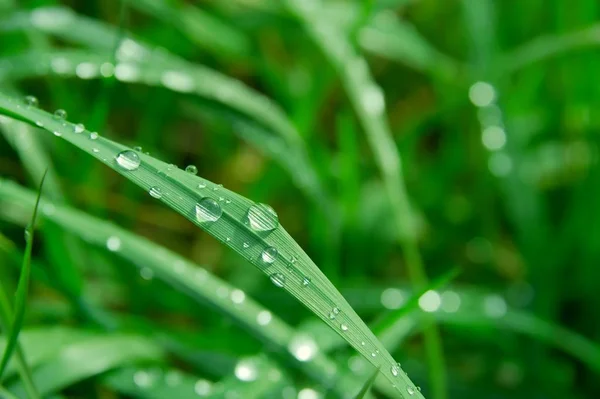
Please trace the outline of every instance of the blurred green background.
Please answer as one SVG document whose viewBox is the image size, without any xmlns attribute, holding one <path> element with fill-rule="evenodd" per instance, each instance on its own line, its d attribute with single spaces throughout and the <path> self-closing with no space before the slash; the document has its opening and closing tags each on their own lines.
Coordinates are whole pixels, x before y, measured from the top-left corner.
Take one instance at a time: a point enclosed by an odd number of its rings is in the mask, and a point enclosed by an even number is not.
<svg viewBox="0 0 600 399">
<path fill-rule="evenodd" d="M 596 83 L 600 62 L 600 4 L 595 0 L 405 0 L 325 1 L 307 0 L 305 4 L 343 34 L 344 40 L 363 55 L 384 96 L 365 98 L 364 108 L 385 106 L 385 116 L 402 159 L 407 191 L 417 220 L 418 242 L 428 277 L 434 282 L 458 268 L 458 277 L 438 288 L 442 298 L 433 300 L 433 312 L 439 314 L 449 398 L 599 398 L 600 280 L 600 167 L 598 160 L 600 85 Z M 165 0 L 91 1 L 0 0 L 0 90 L 20 96 L 35 95 L 45 110 L 66 109 L 72 121 L 180 167 L 194 164 L 199 175 L 256 201 L 271 204 L 277 211 L 281 222 L 368 324 L 375 326 L 382 317 L 406 303 L 411 288 L 380 172 L 339 72 L 297 19 L 277 0 Z M 240 358 L 269 349 L 216 310 L 199 306 L 184 294 L 136 270 L 104 250 L 82 244 L 84 262 L 73 262 L 83 281 L 82 294 L 69 293 L 68 284 L 52 273 L 66 258 L 47 235 L 39 235 L 34 249 L 35 269 L 26 317 L 26 327 L 38 327 L 42 343 L 56 325 L 96 331 L 131 331 L 153 337 L 170 351 L 164 365 L 216 382 L 229 376 Z M 321 332 L 314 316 L 226 248 L 104 166 L 64 142 L 39 135 L 55 168 L 67 202 L 74 207 L 115 223 L 195 261 L 253 297 L 293 326 Z M 44 52 L 74 48 L 110 61 L 123 55 L 129 34 L 157 49 L 234 78 L 278 103 L 303 139 L 308 160 L 300 163 L 264 124 L 227 106 L 228 100 L 199 97 L 141 81 L 87 74 L 85 68 L 63 74 L 43 68 Z M 0 279 L 8 293 L 14 292 L 19 270 L 12 265 L 23 251 L 22 227 L 1 211 Z M 428 396 L 428 377 L 423 337 L 415 332 L 392 352 Z M 64 397 L 91 398 L 145 397 L 107 384 L 103 373 L 65 387 Z M 0 175 L 35 188 L 7 135 L 0 137 Z M 61 13 L 45 15 L 29 11 L 58 4 L 90 19 L 75 31 L 61 32 Z M 298 175 L 313 173 L 334 204 L 327 210 L 298 183 Z M 292 386 L 326 392 L 280 360 L 277 366 L 289 372 Z M 343 345 L 332 348 L 330 356 L 344 363 L 353 352 Z M 115 38 L 102 39 L 95 22 L 112 26 Z M 288 390 L 270 397 L 312 398 Z M 432 305 L 423 300 L 408 307 L 418 312 Z M 256 140 L 252 129 L 260 129 L 265 141 Z M 179 397 L 167 390 L 158 397 Z M 340 220 L 339 232 L 332 225 L 332 220 Z"/>
</svg>

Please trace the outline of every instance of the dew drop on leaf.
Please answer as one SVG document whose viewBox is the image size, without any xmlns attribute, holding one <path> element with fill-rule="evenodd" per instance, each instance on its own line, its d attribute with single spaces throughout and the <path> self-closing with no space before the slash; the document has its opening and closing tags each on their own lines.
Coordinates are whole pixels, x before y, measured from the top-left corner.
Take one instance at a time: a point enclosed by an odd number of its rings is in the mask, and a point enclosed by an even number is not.
<svg viewBox="0 0 600 399">
<path fill-rule="evenodd" d="M 283 287 L 285 284 L 286 279 L 284 275 L 281 273 L 275 273 L 270 276 L 272 283 L 278 287 Z"/>
<path fill-rule="evenodd" d="M 188 165 L 185 169 L 185 171 L 191 174 L 196 175 L 198 172 L 198 170 L 196 166 L 192 165 Z"/>
<path fill-rule="evenodd" d="M 55 120 L 61 120 L 61 121 L 65 120 L 67 116 L 67 112 L 65 110 L 61 109 L 57 109 L 54 113 L 53 115 Z"/>
<path fill-rule="evenodd" d="M 200 222 L 214 222 L 218 220 L 222 215 L 223 211 L 219 204 L 211 198 L 205 197 L 198 202 L 195 207 L 196 215 L 196 219 Z"/>
<path fill-rule="evenodd" d="M 24 100 L 25 104 L 29 107 L 33 107 L 37 108 L 39 106 L 39 102 L 37 98 L 34 96 L 29 95 L 24 98 Z"/>
<path fill-rule="evenodd" d="M 276 259 L 278 254 L 278 250 L 276 248 L 272 247 L 267 247 L 261 254 L 261 258 L 264 263 L 270 264 L 274 263 Z"/>
<path fill-rule="evenodd" d="M 81 123 L 74 125 L 73 128 L 74 133 L 78 133 L 77 134 L 81 133 L 85 130 L 85 126 L 82 124 Z"/>
<path fill-rule="evenodd" d="M 118 165 L 123 169 L 129 171 L 133 171 L 138 169 L 141 163 L 141 161 L 137 153 L 131 150 L 126 150 L 121 152 L 117 155 L 115 159 Z"/>
<path fill-rule="evenodd" d="M 276 212 L 269 205 L 258 203 L 260 204 L 255 204 L 250 207 L 247 214 L 247 221 L 251 229 L 255 231 L 271 231 L 275 229 L 279 226 L 278 216 Z"/>
<path fill-rule="evenodd" d="M 162 192 L 161 188 L 157 186 L 154 186 L 150 188 L 149 192 L 150 196 L 154 198 L 159 199 L 162 197 Z"/>
</svg>

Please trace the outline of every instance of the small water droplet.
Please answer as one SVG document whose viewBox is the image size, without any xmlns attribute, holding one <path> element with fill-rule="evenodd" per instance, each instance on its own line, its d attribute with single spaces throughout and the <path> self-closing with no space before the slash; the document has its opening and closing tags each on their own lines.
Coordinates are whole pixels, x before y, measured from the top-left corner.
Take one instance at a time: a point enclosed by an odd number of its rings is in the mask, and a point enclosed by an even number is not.
<svg viewBox="0 0 600 399">
<path fill-rule="evenodd" d="M 133 150 L 137 152 L 142 152 L 142 147 L 140 146 L 135 146 L 134 145 Z"/>
<path fill-rule="evenodd" d="M 63 121 L 64 120 L 67 118 L 67 113 L 65 110 L 61 109 L 58 109 L 53 113 L 54 119 Z"/>
<path fill-rule="evenodd" d="M 224 197 L 219 197 L 219 202 L 223 202 L 224 201 Z"/>
<path fill-rule="evenodd" d="M 286 279 L 284 275 L 281 273 L 273 273 L 275 274 L 270 275 L 270 280 L 271 278 L 272 283 L 278 287 L 283 287 L 285 284 Z"/>
<path fill-rule="evenodd" d="M 290 258 L 290 262 L 291 264 L 295 264 L 298 260 L 296 256 L 292 255 Z"/>
<path fill-rule="evenodd" d="M 204 183 L 200 183 L 198 186 L 199 189 L 203 189 L 206 188 L 206 184 Z"/>
<path fill-rule="evenodd" d="M 390 370 L 392 375 L 395 377 L 399 375 L 399 369 L 398 365 L 392 365 Z"/>
<path fill-rule="evenodd" d="M 45 126 L 44 125 L 42 121 L 37 121 L 35 122 L 36 126 L 41 127 Z"/>
<path fill-rule="evenodd" d="M 53 134 L 58 137 L 62 136 L 62 133 L 58 131 L 54 131 Z"/>
<path fill-rule="evenodd" d="M 411 395 L 411 396 L 415 394 L 415 388 L 411 386 L 407 386 L 407 388 L 406 388 L 409 395 Z"/>
<path fill-rule="evenodd" d="M 247 249 L 247 247 L 248 249 L 250 245 L 246 242 L 243 243 L 243 248 Z"/>
<path fill-rule="evenodd" d="M 338 315 L 340 313 L 340 309 L 338 307 L 334 307 L 332 310 L 332 312 L 336 315 Z"/>
<path fill-rule="evenodd" d="M 154 186 L 150 188 L 149 193 L 153 198 L 160 199 L 162 196 L 162 192 L 161 188 L 157 186 Z"/>
<path fill-rule="evenodd" d="M 311 279 L 309 277 L 305 276 L 302 281 L 302 285 L 305 287 L 309 286 L 311 283 Z"/>
<path fill-rule="evenodd" d="M 372 357 L 376 357 L 378 355 L 374 352 L 372 352 L 371 355 Z"/>
<path fill-rule="evenodd" d="M 366 345 L 365 341 L 361 341 L 361 346 L 365 346 Z"/>
<path fill-rule="evenodd" d="M 221 216 L 223 212 L 219 204 L 211 198 L 205 197 L 198 202 L 195 207 L 196 213 L 196 217 L 199 222 L 214 222 L 218 220 Z"/>
<path fill-rule="evenodd" d="M 94 147 L 93 149 L 92 147 L 92 152 L 97 153 L 99 152 L 99 149 Z"/>
<path fill-rule="evenodd" d="M 230 237 L 226 237 L 226 242 L 230 242 L 231 240 L 231 238 Z"/>
<path fill-rule="evenodd" d="M 270 206 L 265 204 L 259 203 L 260 204 L 255 204 L 250 207 L 247 214 L 247 220 L 249 225 L 253 230 L 258 231 L 271 231 L 277 228 L 279 224 L 278 217 L 277 213 Z"/>
<path fill-rule="evenodd" d="M 330 312 L 328 316 L 329 318 L 329 319 L 333 320 L 335 319 L 337 315 L 335 313 L 331 312 Z"/>
<path fill-rule="evenodd" d="M 278 251 L 276 248 L 272 247 L 267 247 L 261 254 L 261 258 L 264 263 L 270 264 L 274 263 L 278 255 Z"/>
<path fill-rule="evenodd" d="M 219 189 L 223 187 L 223 185 L 221 184 L 217 184 L 219 185 L 215 185 L 212 190 L 214 191 L 218 191 Z"/>
<path fill-rule="evenodd" d="M 126 150 L 119 153 L 115 158 L 116 162 L 121 168 L 129 171 L 133 171 L 138 169 L 141 163 L 141 161 L 137 153 L 131 150 Z"/>
<path fill-rule="evenodd" d="M 346 324 L 343 323 L 340 325 L 340 329 L 343 331 L 348 331 L 348 326 Z"/>
<path fill-rule="evenodd" d="M 73 129 L 74 133 L 78 134 L 83 132 L 85 130 L 85 126 L 82 124 L 81 123 L 73 125 Z"/>
<path fill-rule="evenodd" d="M 196 175 L 198 172 L 198 170 L 196 166 L 194 165 L 188 165 L 185 169 L 185 171 L 191 174 Z"/>
<path fill-rule="evenodd" d="M 96 132 L 91 132 L 89 138 L 92 140 L 96 140 L 98 137 L 98 133 Z"/>
<path fill-rule="evenodd" d="M 225 202 L 226 204 L 230 204 L 232 201 L 230 199 L 226 199 Z"/>
<path fill-rule="evenodd" d="M 37 108 L 39 106 L 39 102 L 37 98 L 34 96 L 29 95 L 24 98 L 24 103 L 27 105 L 25 106 Z"/>
</svg>

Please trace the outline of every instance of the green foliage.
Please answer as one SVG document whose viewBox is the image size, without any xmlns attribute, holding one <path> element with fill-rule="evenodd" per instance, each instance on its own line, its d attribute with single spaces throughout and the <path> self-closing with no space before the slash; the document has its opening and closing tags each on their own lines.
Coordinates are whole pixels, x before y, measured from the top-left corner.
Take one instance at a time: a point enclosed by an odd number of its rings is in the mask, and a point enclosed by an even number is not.
<svg viewBox="0 0 600 399">
<path fill-rule="evenodd" d="M 600 101 L 596 77 L 600 8 L 595 0 L 506 2 L 487 0 L 448 2 L 393 0 L 203 0 L 143 0 L 75 2 L 0 0 L 0 309 L 1 397 L 269 398 L 382 397 L 472 398 L 599 397 L 600 347 L 597 342 L 600 220 L 595 208 L 600 196 L 596 107 Z M 35 188 L 47 170 L 34 243 L 22 239 L 36 205 Z M 16 307 L 9 299 L 18 291 Z"/>
</svg>

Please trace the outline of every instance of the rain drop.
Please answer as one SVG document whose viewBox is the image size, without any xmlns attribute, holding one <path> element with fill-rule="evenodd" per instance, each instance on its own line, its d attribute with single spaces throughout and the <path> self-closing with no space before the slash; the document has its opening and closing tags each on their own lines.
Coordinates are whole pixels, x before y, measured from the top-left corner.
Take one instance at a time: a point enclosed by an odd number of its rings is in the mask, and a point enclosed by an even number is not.
<svg viewBox="0 0 600 399">
<path fill-rule="evenodd" d="M 196 219 L 200 222 L 214 222 L 218 220 L 221 216 L 223 212 L 219 204 L 211 198 L 205 197 L 198 202 L 195 207 L 196 215 Z"/>
<path fill-rule="evenodd" d="M 62 109 L 59 109 L 55 111 L 53 115 L 55 120 L 65 120 L 67 116 L 67 112 L 66 111 Z"/>
<path fill-rule="evenodd" d="M 134 145 L 133 150 L 137 152 L 142 152 L 142 147 L 140 146 L 135 146 Z"/>
<path fill-rule="evenodd" d="M 311 279 L 309 277 L 305 276 L 302 281 L 302 285 L 305 287 L 309 286 L 311 283 Z"/>
<path fill-rule="evenodd" d="M 399 366 L 396 364 L 391 366 L 391 374 L 395 377 L 399 375 Z"/>
<path fill-rule="evenodd" d="M 37 98 L 34 96 L 29 95 L 24 98 L 24 100 L 25 104 L 29 107 L 33 107 L 37 108 L 39 106 L 39 102 Z"/>
<path fill-rule="evenodd" d="M 261 258 L 264 263 L 270 264 L 274 263 L 276 259 L 278 254 L 278 250 L 276 248 L 272 247 L 267 247 L 261 254 Z"/>
<path fill-rule="evenodd" d="M 215 185 L 212 190 L 214 191 L 218 191 L 219 189 L 223 187 L 223 185 L 221 184 L 217 184 L 219 185 Z"/>
<path fill-rule="evenodd" d="M 203 189 L 206 188 L 206 184 L 204 183 L 200 183 L 198 186 L 199 189 Z"/>
<path fill-rule="evenodd" d="M 115 158 L 116 162 L 121 168 L 129 171 L 133 171 L 138 169 L 141 163 L 141 161 L 137 153 L 131 150 L 126 150 L 119 153 Z"/>
<path fill-rule="evenodd" d="M 62 133 L 58 131 L 54 131 L 53 134 L 58 137 L 62 136 Z"/>
<path fill-rule="evenodd" d="M 278 217 L 277 213 L 269 205 L 258 203 L 260 204 L 255 204 L 250 207 L 247 214 L 247 220 L 249 225 L 253 230 L 258 231 L 271 231 L 277 228 L 279 224 Z"/>
<path fill-rule="evenodd" d="M 285 284 L 286 279 L 284 275 L 280 273 L 275 273 L 270 276 L 272 283 L 278 287 L 283 287 Z"/>
<path fill-rule="evenodd" d="M 149 193 L 153 198 L 160 199 L 162 196 L 162 191 L 160 187 L 154 186 L 150 188 Z"/>
<path fill-rule="evenodd" d="M 196 175 L 198 172 L 198 170 L 196 166 L 192 165 L 188 165 L 185 169 L 185 171 L 191 174 Z"/>
<path fill-rule="evenodd" d="M 96 132 L 91 132 L 89 138 L 92 140 L 96 140 L 98 137 L 98 133 Z"/>
<path fill-rule="evenodd" d="M 77 134 L 81 133 L 85 130 L 85 126 L 82 124 L 81 123 L 74 125 L 73 128 L 74 133 L 78 133 Z"/>
<path fill-rule="evenodd" d="M 409 395 L 411 395 L 411 396 L 415 394 L 415 388 L 411 386 L 407 386 L 407 388 L 406 388 Z"/>
<path fill-rule="evenodd" d="M 348 326 L 346 324 L 343 323 L 340 325 L 340 329 L 343 331 L 348 331 Z"/>
<path fill-rule="evenodd" d="M 248 249 L 250 245 L 246 242 L 243 243 L 243 248 L 247 249 L 247 247 Z"/>
</svg>

